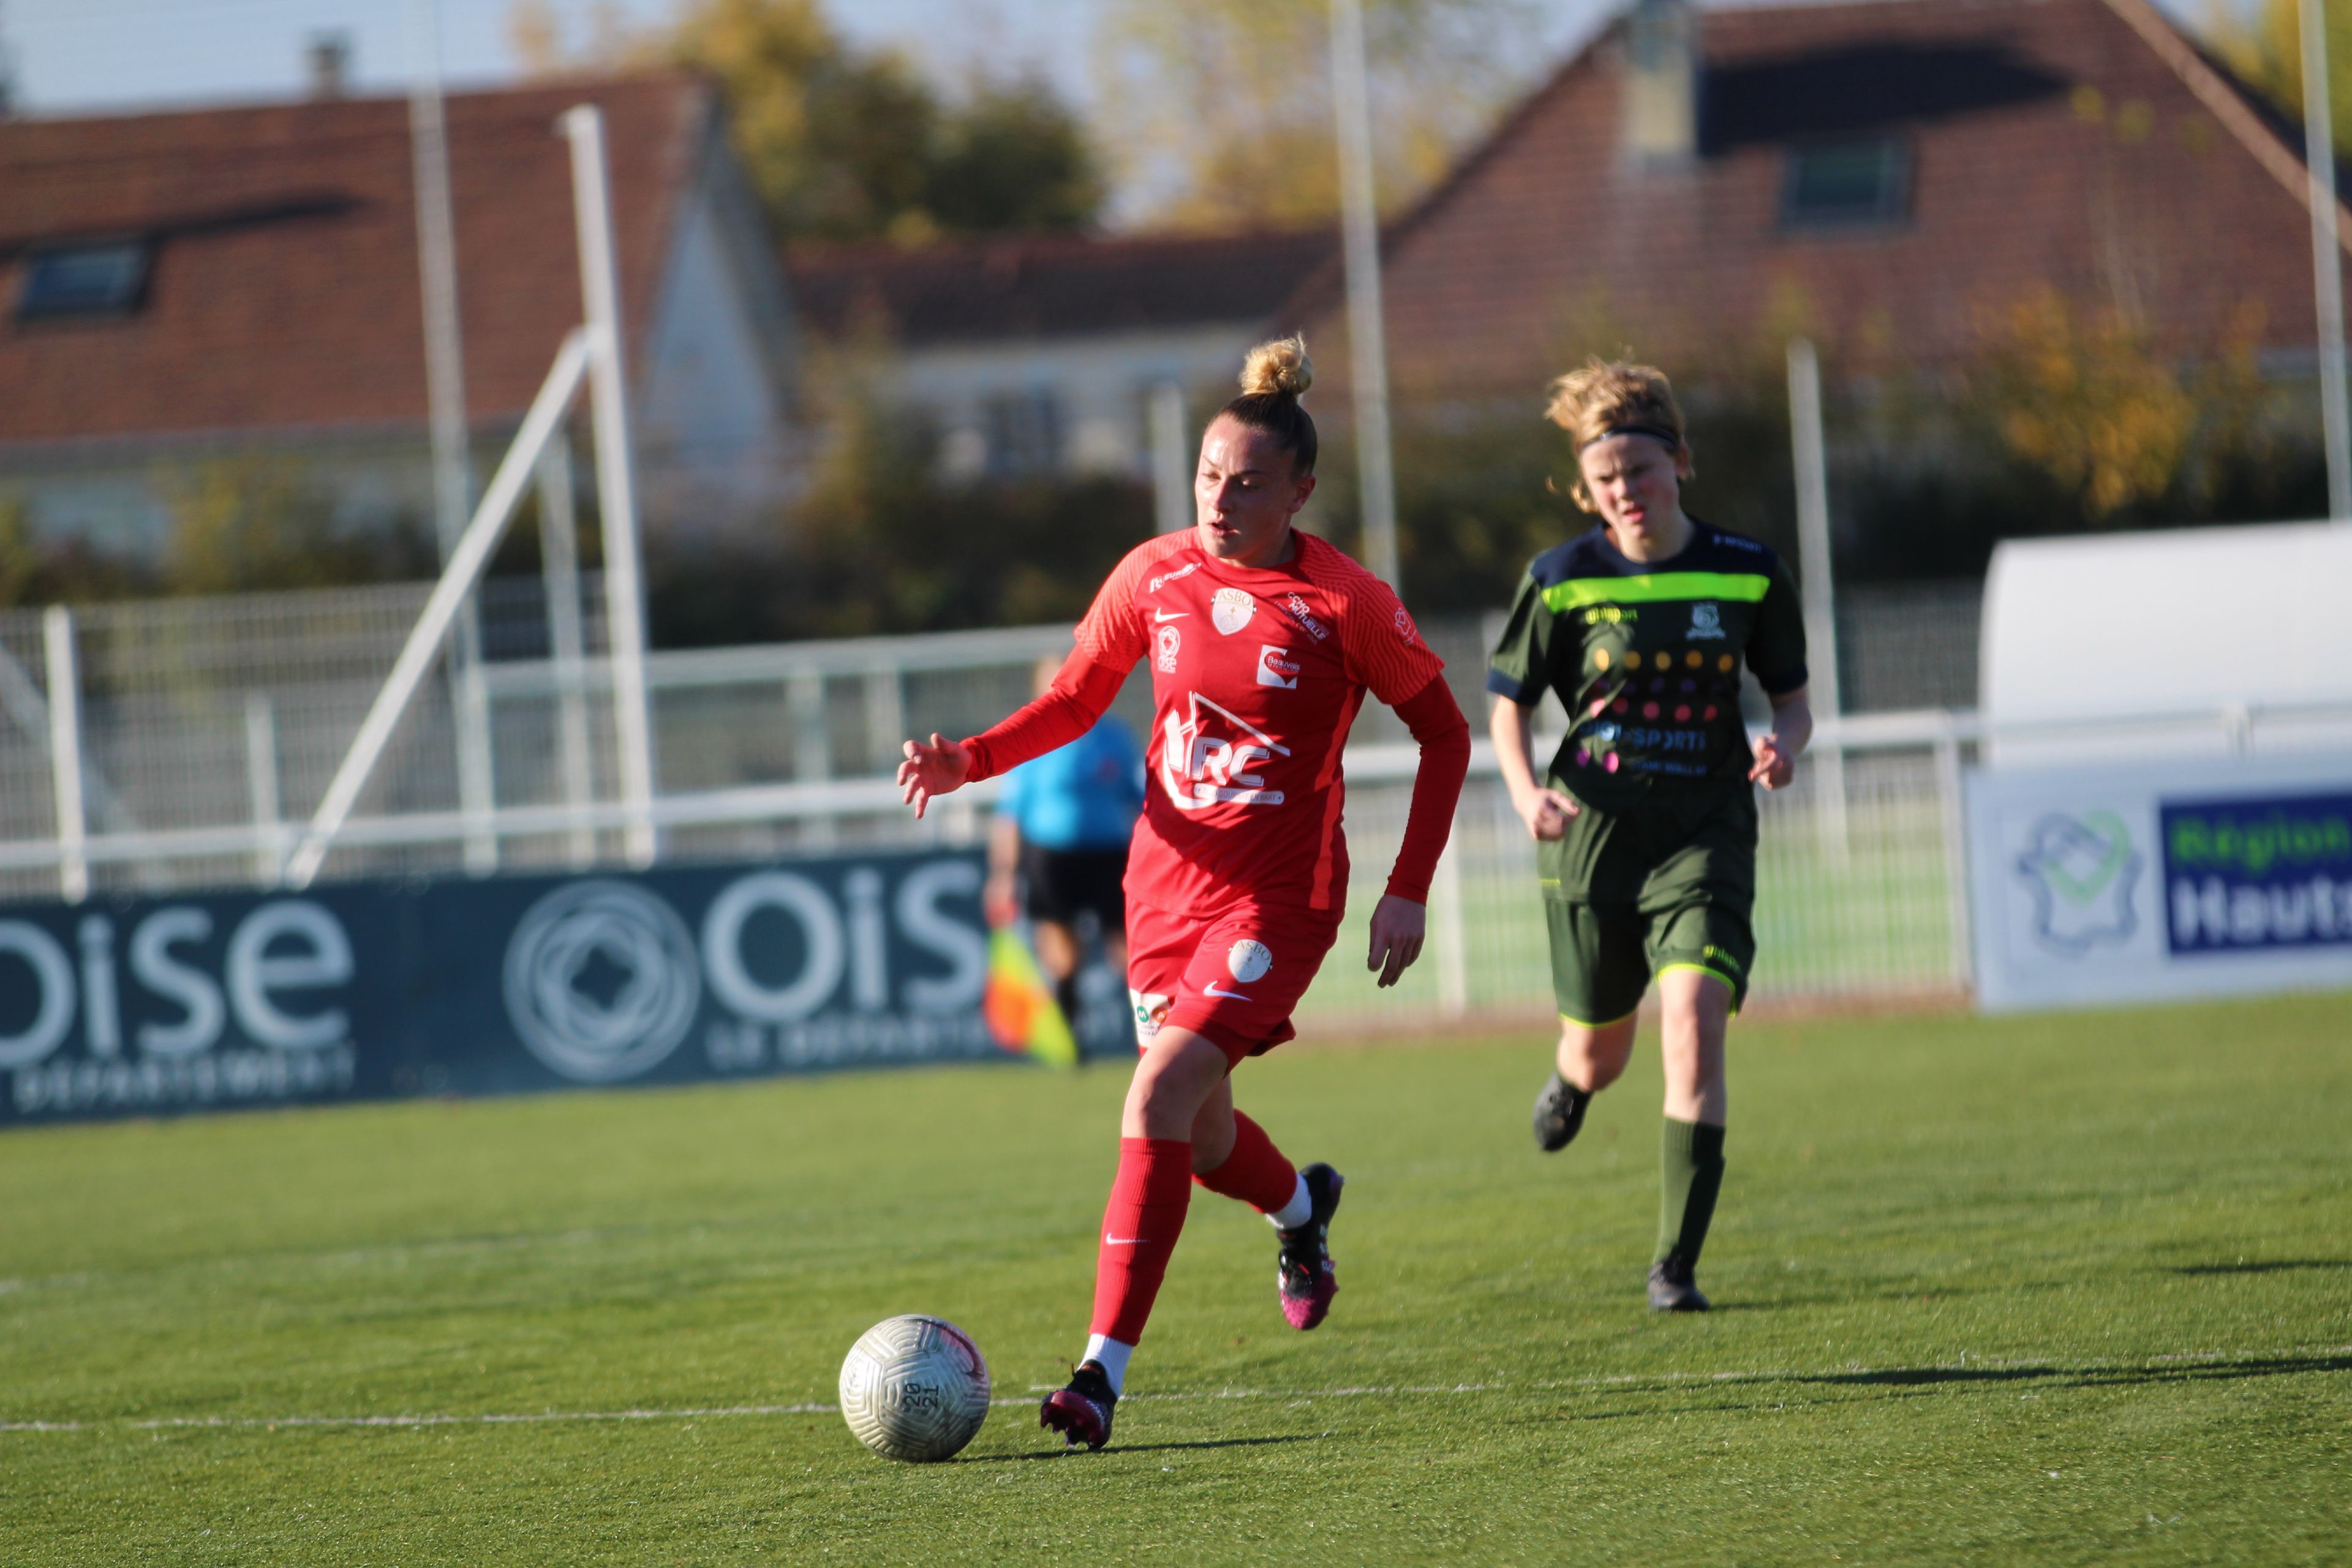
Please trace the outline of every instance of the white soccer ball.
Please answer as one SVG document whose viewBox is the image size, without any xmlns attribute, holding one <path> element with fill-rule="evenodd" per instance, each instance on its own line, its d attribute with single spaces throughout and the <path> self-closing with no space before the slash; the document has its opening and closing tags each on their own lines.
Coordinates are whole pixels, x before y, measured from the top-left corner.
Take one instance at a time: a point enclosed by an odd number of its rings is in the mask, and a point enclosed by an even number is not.
<svg viewBox="0 0 2352 1568">
<path fill-rule="evenodd" d="M 979 1430 L 990 1408 L 991 1382 L 985 1361 L 971 1338 L 950 1321 L 921 1314 L 906 1314 L 887 1319 L 865 1332 L 851 1349 L 839 1373 L 839 1403 L 845 1421 L 859 1440 L 879 1456 L 919 1463 L 943 1460 L 959 1452 Z"/>
</svg>

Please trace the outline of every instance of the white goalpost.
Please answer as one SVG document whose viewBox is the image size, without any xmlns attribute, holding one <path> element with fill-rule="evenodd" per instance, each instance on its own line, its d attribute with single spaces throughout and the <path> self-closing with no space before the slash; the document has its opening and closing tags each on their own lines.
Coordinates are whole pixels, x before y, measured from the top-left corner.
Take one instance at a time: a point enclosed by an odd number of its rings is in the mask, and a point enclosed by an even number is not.
<svg viewBox="0 0 2352 1568">
<path fill-rule="evenodd" d="M 299 890 L 312 882 L 475 589 L 583 385 L 590 396 L 604 561 L 604 585 L 617 760 L 626 858 L 635 867 L 651 865 L 659 848 L 652 805 L 655 784 L 645 663 L 646 647 L 640 551 L 625 387 L 617 273 L 601 110 L 583 104 L 567 111 L 558 123 L 570 143 L 585 322 L 567 335 L 520 429 L 449 556 L 432 594 L 287 864 L 286 884 Z"/>
</svg>

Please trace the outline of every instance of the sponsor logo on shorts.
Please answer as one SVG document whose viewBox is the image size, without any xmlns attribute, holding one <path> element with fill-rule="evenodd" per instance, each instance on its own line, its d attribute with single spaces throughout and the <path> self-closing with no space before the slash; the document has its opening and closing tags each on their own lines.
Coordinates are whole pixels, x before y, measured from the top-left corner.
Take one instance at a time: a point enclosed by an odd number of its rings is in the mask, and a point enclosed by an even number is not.
<svg viewBox="0 0 2352 1568">
<path fill-rule="evenodd" d="M 1155 665 L 1161 673 L 1175 673 L 1181 644 L 1181 629 L 1169 626 L 1162 626 L 1156 634 L 1157 652 Z"/>
<path fill-rule="evenodd" d="M 1297 689 L 1300 665 L 1290 658 L 1287 647 L 1262 644 L 1256 671 L 1256 683 L 1265 687 L 1290 689 Z"/>
<path fill-rule="evenodd" d="M 1244 590 L 1220 587 L 1213 595 L 1212 604 L 1213 621 L 1220 633 L 1230 636 L 1242 630 L 1253 618 L 1257 606 L 1255 598 Z"/>
<path fill-rule="evenodd" d="M 1180 580 L 1198 571 L 1201 563 L 1196 561 L 1177 570 L 1151 577 L 1147 585 L 1147 594 L 1156 594 L 1164 584 Z"/>
<path fill-rule="evenodd" d="M 1285 599 L 1282 607 L 1287 616 L 1318 642 L 1328 639 L 1328 631 L 1312 613 L 1310 607 L 1301 595 L 1292 592 Z"/>
<path fill-rule="evenodd" d="M 1206 994 L 1214 998 L 1237 1000 L 1246 1002 L 1254 1000 L 1242 993 L 1222 990 L 1215 982 L 1212 980 L 1203 988 Z"/>
<path fill-rule="evenodd" d="M 1692 640 L 1723 640 L 1727 635 L 1720 625 L 1720 609 L 1718 605 L 1710 602 L 1696 603 L 1691 607 L 1691 625 L 1686 635 Z"/>
<path fill-rule="evenodd" d="M 1168 994 L 1139 992 L 1130 987 L 1129 994 L 1136 1032 L 1139 1040 L 1147 1042 L 1155 1037 L 1171 1009 L 1172 998 Z"/>
<path fill-rule="evenodd" d="M 1238 983 L 1246 984 L 1254 982 L 1264 976 L 1273 965 L 1274 956 L 1266 945 L 1255 940 L 1244 938 L 1234 942 L 1229 950 L 1226 960 L 1228 971 Z"/>
</svg>

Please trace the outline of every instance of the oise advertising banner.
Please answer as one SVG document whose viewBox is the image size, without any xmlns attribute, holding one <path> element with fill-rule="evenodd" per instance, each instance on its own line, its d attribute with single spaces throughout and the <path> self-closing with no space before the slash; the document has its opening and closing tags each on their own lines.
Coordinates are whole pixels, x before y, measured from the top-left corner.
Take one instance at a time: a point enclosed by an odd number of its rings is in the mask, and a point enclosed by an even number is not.
<svg viewBox="0 0 2352 1568">
<path fill-rule="evenodd" d="M 2089 769 L 1987 769 L 1970 776 L 1968 795 L 1977 983 L 1980 1005 L 1995 1011 L 2352 986 L 2352 757 L 2285 755 L 2217 761 L 2164 761 Z"/>
<path fill-rule="evenodd" d="M 0 906 L 0 1124 L 424 1094 L 492 1094 L 587 1084 L 659 1084 L 850 1066 L 994 1056 L 980 1010 L 988 955 L 979 853 L 954 850 L 611 874 L 340 884 L 295 893 L 265 891 Z"/>
</svg>

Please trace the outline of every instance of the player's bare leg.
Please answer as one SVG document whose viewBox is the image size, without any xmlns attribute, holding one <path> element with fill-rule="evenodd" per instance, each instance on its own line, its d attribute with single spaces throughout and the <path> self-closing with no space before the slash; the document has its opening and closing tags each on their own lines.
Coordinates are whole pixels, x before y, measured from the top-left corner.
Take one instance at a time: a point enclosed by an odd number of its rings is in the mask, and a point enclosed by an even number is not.
<svg viewBox="0 0 2352 1568">
<path fill-rule="evenodd" d="M 1732 994 L 1724 981 L 1697 968 L 1675 968 L 1659 976 L 1664 1076 L 1661 1227 L 1649 1284 L 1650 1304 L 1658 1310 L 1706 1310 L 1708 1303 L 1695 1285 L 1695 1268 L 1713 1216 L 1724 1171 L 1723 1146 L 1727 1104 L 1725 1046 Z"/>
<path fill-rule="evenodd" d="M 1635 1043 L 1636 1017 L 1630 1016 L 1597 1026 L 1564 1017 L 1556 1053 L 1556 1072 L 1539 1093 L 1534 1110 L 1534 1133 L 1540 1149 L 1550 1153 L 1565 1147 L 1576 1137 L 1592 1097 L 1623 1075 Z"/>
</svg>

